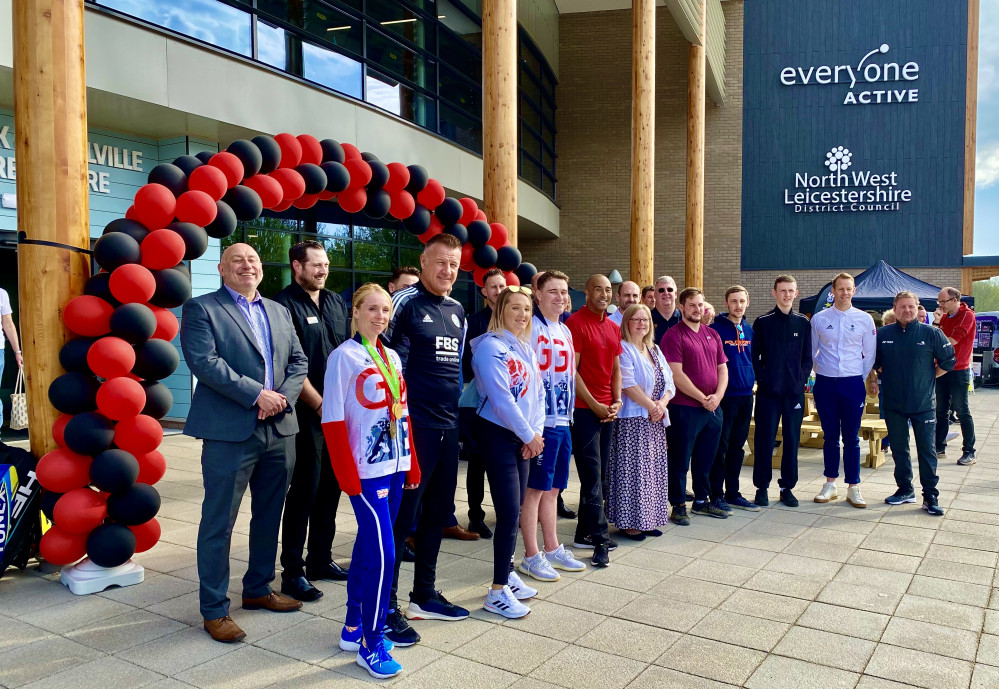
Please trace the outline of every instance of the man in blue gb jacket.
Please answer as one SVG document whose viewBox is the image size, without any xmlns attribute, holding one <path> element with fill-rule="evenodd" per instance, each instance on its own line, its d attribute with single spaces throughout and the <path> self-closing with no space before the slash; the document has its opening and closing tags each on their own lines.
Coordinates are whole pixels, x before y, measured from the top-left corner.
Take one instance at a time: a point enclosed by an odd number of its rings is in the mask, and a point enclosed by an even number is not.
<svg viewBox="0 0 999 689">
<path fill-rule="evenodd" d="M 941 330 L 916 321 L 918 298 L 912 292 L 904 291 L 896 295 L 893 307 L 898 321 L 878 330 L 874 371 L 880 370 L 884 414 L 895 467 L 894 475 L 899 490 L 884 500 L 889 506 L 916 502 L 912 481 L 913 473 L 909 447 L 909 428 L 911 424 L 916 443 L 920 482 L 923 492 L 922 509 L 934 516 L 942 516 L 944 511 L 938 504 L 936 465 L 934 396 L 936 379 L 955 367 L 955 350 Z M 877 395 L 879 388 L 877 377 L 872 375 L 869 386 L 872 394 Z"/>
<path fill-rule="evenodd" d="M 735 285 L 725 291 L 725 301 L 728 312 L 717 316 L 711 326 L 720 335 L 727 360 L 729 382 L 720 406 L 723 413 L 723 422 L 717 451 L 710 476 L 712 496 L 724 496 L 724 502 L 730 506 L 750 511 L 759 511 L 759 507 L 742 496 L 739 491 L 739 479 L 744 457 L 743 448 L 748 436 L 753 406 L 753 389 L 755 378 L 751 353 L 753 330 L 744 317 L 749 301 L 748 291 L 742 285 Z"/>
</svg>

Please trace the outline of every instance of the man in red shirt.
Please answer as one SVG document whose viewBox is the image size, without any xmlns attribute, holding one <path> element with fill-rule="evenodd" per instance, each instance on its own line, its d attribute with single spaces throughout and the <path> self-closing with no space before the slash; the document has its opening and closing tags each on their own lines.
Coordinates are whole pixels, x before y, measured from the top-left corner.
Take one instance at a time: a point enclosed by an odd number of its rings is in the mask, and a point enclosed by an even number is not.
<svg viewBox="0 0 999 689">
<path fill-rule="evenodd" d="M 590 277 L 585 288 L 586 304 L 565 322 L 572 336 L 576 363 L 576 398 L 571 431 L 572 444 L 581 490 L 574 547 L 595 549 L 591 563 L 599 568 L 609 564 L 608 552 L 617 545 L 607 536 L 607 520 L 604 508 L 603 483 L 607 468 L 615 418 L 621 407 L 622 381 L 619 360 L 622 349 L 619 327 L 607 317 L 606 310 L 612 298 L 611 283 L 607 277 L 598 274 Z"/>
<path fill-rule="evenodd" d="M 938 307 L 934 314 L 934 326 L 939 327 L 955 349 L 956 362 L 954 369 L 936 379 L 936 450 L 938 459 L 945 459 L 949 411 L 953 409 L 959 420 L 963 437 L 962 455 L 957 463 L 965 467 L 976 463 L 974 422 L 969 409 L 968 396 L 969 385 L 971 381 L 969 372 L 976 330 L 976 321 L 974 311 L 961 301 L 961 291 L 952 287 L 944 287 L 938 295 Z"/>
</svg>

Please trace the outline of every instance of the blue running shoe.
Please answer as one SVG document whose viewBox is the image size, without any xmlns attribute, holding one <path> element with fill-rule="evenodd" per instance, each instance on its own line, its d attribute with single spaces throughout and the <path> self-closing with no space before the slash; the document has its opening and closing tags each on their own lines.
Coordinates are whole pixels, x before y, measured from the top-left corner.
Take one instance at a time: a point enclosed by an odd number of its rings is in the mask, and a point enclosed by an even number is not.
<svg viewBox="0 0 999 689">
<path fill-rule="evenodd" d="M 406 613 L 406 617 L 413 620 L 433 620 L 454 621 L 466 619 L 469 615 L 468 610 L 449 602 L 439 591 L 435 591 L 432 595 L 423 600 L 417 601 L 411 596 L 409 605 Z"/>
<path fill-rule="evenodd" d="M 379 644 L 377 648 L 370 650 L 361 647 L 356 656 L 356 663 L 367 671 L 373 677 L 379 679 L 386 679 L 399 674 L 402 669 L 401 664 L 394 660 L 385 648 L 384 644 Z"/>
<path fill-rule="evenodd" d="M 363 634 L 363 629 L 359 626 L 351 632 L 345 625 L 342 629 L 338 647 L 345 651 L 355 652 L 360 650 Z M 391 651 L 394 647 L 394 643 L 389 639 L 383 637 L 383 641 L 386 651 Z"/>
</svg>

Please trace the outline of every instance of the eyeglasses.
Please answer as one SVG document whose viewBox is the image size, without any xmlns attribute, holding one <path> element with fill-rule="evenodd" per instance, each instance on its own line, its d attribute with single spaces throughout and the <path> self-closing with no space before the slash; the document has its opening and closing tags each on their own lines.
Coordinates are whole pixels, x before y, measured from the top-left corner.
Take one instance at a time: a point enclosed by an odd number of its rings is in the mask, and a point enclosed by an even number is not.
<svg viewBox="0 0 999 689">
<path fill-rule="evenodd" d="M 667 293 L 673 293 L 676 289 L 672 287 L 665 287 L 663 288 L 656 288 L 659 293 L 669 292 Z"/>
<path fill-rule="evenodd" d="M 532 295 L 532 291 L 529 287 L 517 285 L 511 285 L 506 288 L 511 292 L 516 293 L 520 293 L 525 294 L 529 296 Z"/>
<path fill-rule="evenodd" d="M 942 300 L 938 300 L 937 303 L 939 305 L 943 305 L 951 301 L 953 301 L 957 299 L 955 298 L 947 298 L 949 299 Z"/>
<path fill-rule="evenodd" d="M 647 318 L 639 318 L 635 317 L 630 319 L 631 322 L 648 324 L 651 320 Z"/>
</svg>

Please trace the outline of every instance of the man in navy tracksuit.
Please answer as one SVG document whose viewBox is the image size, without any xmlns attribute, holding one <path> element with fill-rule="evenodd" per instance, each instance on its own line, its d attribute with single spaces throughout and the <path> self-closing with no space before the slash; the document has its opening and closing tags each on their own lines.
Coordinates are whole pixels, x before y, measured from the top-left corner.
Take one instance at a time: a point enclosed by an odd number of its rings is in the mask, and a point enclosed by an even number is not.
<svg viewBox="0 0 999 689">
<path fill-rule="evenodd" d="M 752 358 L 757 384 L 755 415 L 754 469 L 753 480 L 756 487 L 755 504 L 762 507 L 769 505 L 768 489 L 772 476 L 772 457 L 778 425 L 782 424 L 783 437 L 780 488 L 780 501 L 792 508 L 799 504 L 792 492 L 798 477 L 798 449 L 804 409 L 804 391 L 812 366 L 811 330 L 809 320 L 791 309 L 798 292 L 795 279 L 787 274 L 776 277 L 772 294 L 776 301 L 775 308 L 756 319 L 753 325 Z"/>
<path fill-rule="evenodd" d="M 729 382 L 720 406 L 723 413 L 723 422 L 718 447 L 710 476 L 712 494 L 730 506 L 750 511 L 759 511 L 759 507 L 742 496 L 739 491 L 739 479 L 744 457 L 743 447 L 747 439 L 752 414 L 755 377 L 751 353 L 753 329 L 743 316 L 749 304 L 749 295 L 745 287 L 737 285 L 726 290 L 725 301 L 728 312 L 717 316 L 711 326 L 720 335 L 727 360 Z"/>
</svg>

